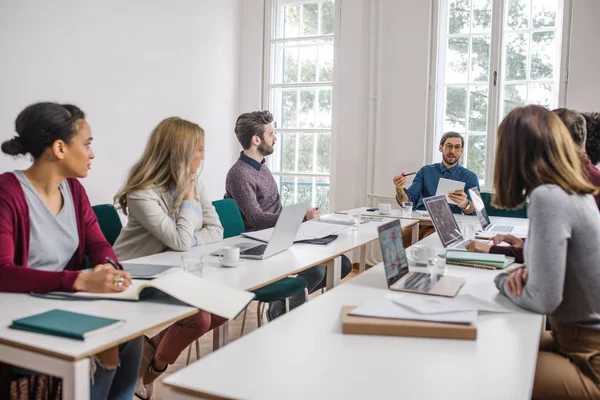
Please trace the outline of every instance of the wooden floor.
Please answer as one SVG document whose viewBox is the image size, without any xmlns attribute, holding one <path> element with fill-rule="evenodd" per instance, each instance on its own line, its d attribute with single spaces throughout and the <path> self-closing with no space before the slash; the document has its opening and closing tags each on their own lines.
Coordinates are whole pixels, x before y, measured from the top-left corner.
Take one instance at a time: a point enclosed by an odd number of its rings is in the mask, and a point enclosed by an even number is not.
<svg viewBox="0 0 600 400">
<path fill-rule="evenodd" d="M 162 380 L 171 374 L 184 367 L 186 362 L 188 349 L 186 349 L 177 360 L 176 363 L 168 367 L 167 371 L 156 381 L 154 391 L 153 400 L 159 400 L 166 399 L 163 395 L 163 389 Z M 244 330 L 245 334 L 257 329 L 257 317 L 256 313 L 257 303 L 253 302 L 249 305 Z M 229 337 L 230 341 L 237 340 L 240 336 L 243 312 L 239 317 L 230 322 L 229 329 Z M 212 352 L 212 332 L 209 332 L 200 339 L 200 348 L 201 358 Z M 341 282 L 343 283 L 357 275 L 358 271 L 355 269 Z M 192 349 L 191 362 L 196 361 L 195 352 L 195 347 Z M 311 295 L 311 299 L 319 296 L 322 293 L 319 291 Z M 148 337 L 158 332 L 147 332 Z"/>
</svg>

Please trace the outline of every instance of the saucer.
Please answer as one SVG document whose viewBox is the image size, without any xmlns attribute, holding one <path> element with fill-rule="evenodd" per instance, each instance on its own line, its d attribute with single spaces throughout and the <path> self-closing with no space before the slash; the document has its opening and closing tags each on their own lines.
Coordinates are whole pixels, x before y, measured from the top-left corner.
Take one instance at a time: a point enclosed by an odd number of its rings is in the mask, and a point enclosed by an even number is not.
<svg viewBox="0 0 600 400">
<path fill-rule="evenodd" d="M 218 258 L 217 260 L 219 264 L 220 264 L 224 267 L 237 267 L 245 264 L 246 262 L 247 261 L 243 259 L 239 259 L 237 262 L 231 263 L 225 263 L 225 262 L 222 258 Z"/>
</svg>

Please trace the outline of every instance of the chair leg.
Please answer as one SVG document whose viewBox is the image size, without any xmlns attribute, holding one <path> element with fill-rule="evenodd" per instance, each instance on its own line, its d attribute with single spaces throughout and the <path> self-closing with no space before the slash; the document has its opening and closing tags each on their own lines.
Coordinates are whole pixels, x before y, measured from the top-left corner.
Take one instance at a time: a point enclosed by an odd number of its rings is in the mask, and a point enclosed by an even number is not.
<svg viewBox="0 0 600 400">
<path fill-rule="evenodd" d="M 321 294 L 324 294 L 326 289 L 324 286 L 322 289 L 321 287 Z"/>
<path fill-rule="evenodd" d="M 284 301 L 285 303 L 285 307 L 286 313 L 289 313 L 290 309 L 289 308 L 289 296 L 287 299 L 286 297 Z"/>
<path fill-rule="evenodd" d="M 243 335 L 244 331 L 245 324 L 247 312 L 247 306 L 244 310 L 243 319 L 241 330 L 240 337 Z"/>
<path fill-rule="evenodd" d="M 186 362 L 186 366 L 190 364 L 191 356 L 192 346 L 191 344 L 188 348 L 188 352 Z"/>
<path fill-rule="evenodd" d="M 262 323 L 262 312 L 261 307 L 263 303 L 262 302 L 258 302 L 257 307 L 257 323 L 259 328 L 261 327 Z"/>
<path fill-rule="evenodd" d="M 304 290 L 305 300 L 305 302 L 308 302 L 309 300 L 309 295 L 308 290 L 306 287 Z"/>
<path fill-rule="evenodd" d="M 197 360 L 199 360 L 201 356 L 200 351 L 200 346 L 199 339 L 196 339 L 195 344 L 196 350 L 196 354 Z"/>
</svg>

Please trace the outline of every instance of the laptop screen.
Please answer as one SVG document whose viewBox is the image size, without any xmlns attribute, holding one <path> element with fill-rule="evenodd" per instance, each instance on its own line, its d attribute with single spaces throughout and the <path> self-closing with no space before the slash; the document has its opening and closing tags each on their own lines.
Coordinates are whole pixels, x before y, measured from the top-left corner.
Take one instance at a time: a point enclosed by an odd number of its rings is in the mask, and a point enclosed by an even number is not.
<svg viewBox="0 0 600 400">
<path fill-rule="evenodd" d="M 461 232 L 444 195 L 430 197 L 423 199 L 432 220 L 434 226 L 444 247 L 463 239 Z"/>
<path fill-rule="evenodd" d="M 474 188 L 469 189 L 469 192 L 474 205 L 476 214 L 481 225 L 484 231 L 491 223 L 488 215 L 482 198 L 478 188 L 474 187 Z"/>
<path fill-rule="evenodd" d="M 403 238 L 400 221 L 397 219 L 378 227 L 380 243 L 388 286 L 393 284 L 409 272 L 408 263 L 403 245 Z"/>
</svg>

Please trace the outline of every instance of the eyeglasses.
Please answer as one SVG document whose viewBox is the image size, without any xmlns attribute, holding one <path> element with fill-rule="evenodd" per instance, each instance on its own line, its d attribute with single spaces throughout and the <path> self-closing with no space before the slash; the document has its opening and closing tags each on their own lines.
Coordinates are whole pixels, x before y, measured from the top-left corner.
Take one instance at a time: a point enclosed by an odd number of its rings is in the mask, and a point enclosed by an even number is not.
<svg viewBox="0 0 600 400">
<path fill-rule="evenodd" d="M 449 143 L 448 143 L 443 147 L 448 151 L 452 151 L 453 149 L 457 151 L 461 151 L 462 150 L 462 146 L 461 144 L 453 145 Z"/>
</svg>

